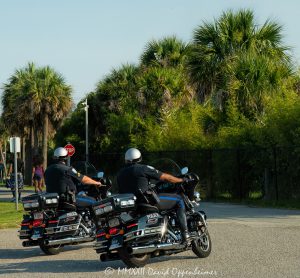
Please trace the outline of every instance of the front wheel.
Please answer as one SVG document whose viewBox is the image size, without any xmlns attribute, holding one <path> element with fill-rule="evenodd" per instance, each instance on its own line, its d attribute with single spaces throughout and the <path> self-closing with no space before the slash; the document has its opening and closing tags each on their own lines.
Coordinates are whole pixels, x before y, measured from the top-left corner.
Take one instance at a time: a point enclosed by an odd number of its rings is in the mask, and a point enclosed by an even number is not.
<svg viewBox="0 0 300 278">
<path fill-rule="evenodd" d="M 63 247 L 61 245 L 49 246 L 45 245 L 43 241 L 42 240 L 39 244 L 41 250 L 47 255 L 55 255 L 59 254 Z"/>
<path fill-rule="evenodd" d="M 211 252 L 211 246 L 212 248 L 211 240 L 210 236 L 207 230 L 205 232 L 198 236 L 200 237 L 198 238 L 192 242 L 192 251 L 200 258 L 204 258 L 209 256 Z"/>
<path fill-rule="evenodd" d="M 148 262 L 150 258 L 150 254 L 141 254 L 133 255 L 129 254 L 126 248 L 123 248 L 119 250 L 119 255 L 121 260 L 125 263 L 127 267 L 132 268 L 136 268 L 145 266 Z"/>
</svg>

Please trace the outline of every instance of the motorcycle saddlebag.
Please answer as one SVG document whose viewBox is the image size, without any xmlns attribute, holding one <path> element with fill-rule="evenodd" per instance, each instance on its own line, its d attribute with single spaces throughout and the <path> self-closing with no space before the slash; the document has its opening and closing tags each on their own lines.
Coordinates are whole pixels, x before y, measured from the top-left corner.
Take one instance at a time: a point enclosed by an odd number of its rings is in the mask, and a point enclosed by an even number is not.
<svg viewBox="0 0 300 278">
<path fill-rule="evenodd" d="M 40 196 L 40 202 L 41 206 L 43 209 L 52 208 L 57 208 L 59 203 L 59 195 L 56 193 L 42 193 Z"/>
<path fill-rule="evenodd" d="M 40 208 L 39 195 L 40 194 L 33 194 L 22 198 L 22 200 L 23 206 L 25 211 L 36 210 Z"/>
<path fill-rule="evenodd" d="M 116 194 L 98 202 L 97 203 L 93 208 L 96 215 L 99 216 L 103 216 L 115 212 L 119 213 L 128 211 L 133 210 L 136 208 L 136 198 L 134 194 Z"/>
<path fill-rule="evenodd" d="M 23 206 L 26 211 L 42 209 L 51 208 L 56 208 L 58 207 L 59 195 L 56 193 L 44 193 L 40 194 L 33 194 L 22 198 L 22 200 Z"/>
</svg>

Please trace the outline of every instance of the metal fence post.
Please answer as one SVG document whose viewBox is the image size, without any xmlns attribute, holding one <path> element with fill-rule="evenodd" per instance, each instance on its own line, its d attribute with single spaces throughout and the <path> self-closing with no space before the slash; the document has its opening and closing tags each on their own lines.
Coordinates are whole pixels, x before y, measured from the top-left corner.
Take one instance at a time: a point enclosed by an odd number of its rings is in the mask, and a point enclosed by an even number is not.
<svg viewBox="0 0 300 278">
<path fill-rule="evenodd" d="M 273 147 L 273 151 L 274 163 L 274 173 L 275 185 L 276 201 L 280 200 L 279 199 L 278 180 L 277 174 L 278 176 L 277 169 L 277 154 L 276 147 Z"/>
</svg>

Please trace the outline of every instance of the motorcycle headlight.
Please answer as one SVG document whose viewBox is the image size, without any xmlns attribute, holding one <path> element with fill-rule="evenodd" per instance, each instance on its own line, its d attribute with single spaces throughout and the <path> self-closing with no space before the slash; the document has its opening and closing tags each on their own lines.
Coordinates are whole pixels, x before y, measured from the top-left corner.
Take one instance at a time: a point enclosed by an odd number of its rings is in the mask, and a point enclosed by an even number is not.
<svg viewBox="0 0 300 278">
<path fill-rule="evenodd" d="M 110 196 L 113 194 L 109 191 L 108 190 L 106 194 L 108 198 Z"/>
<path fill-rule="evenodd" d="M 194 195 L 194 197 L 195 201 L 199 202 L 201 200 L 200 197 L 200 193 L 199 192 L 195 192 Z"/>
</svg>

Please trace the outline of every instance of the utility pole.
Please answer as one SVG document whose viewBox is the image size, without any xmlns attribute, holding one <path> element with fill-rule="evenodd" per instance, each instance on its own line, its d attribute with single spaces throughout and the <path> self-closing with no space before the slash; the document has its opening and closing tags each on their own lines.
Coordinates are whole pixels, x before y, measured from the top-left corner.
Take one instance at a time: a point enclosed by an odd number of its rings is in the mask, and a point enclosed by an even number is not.
<svg viewBox="0 0 300 278">
<path fill-rule="evenodd" d="M 84 105 L 85 105 L 84 110 L 85 108 L 85 130 L 86 128 L 85 132 L 86 130 L 85 134 L 86 136 L 85 135 L 86 139 L 86 162 L 90 161 L 89 160 L 89 156 L 88 143 L 88 110 L 89 106 L 88 105 L 87 100 L 86 98 Z"/>
<path fill-rule="evenodd" d="M 17 161 L 17 153 L 21 151 L 20 142 L 20 138 L 18 137 L 11 137 L 10 140 L 10 152 L 14 153 L 14 178 L 15 192 L 16 210 L 18 211 L 19 193 L 18 182 L 18 178 Z"/>
</svg>

